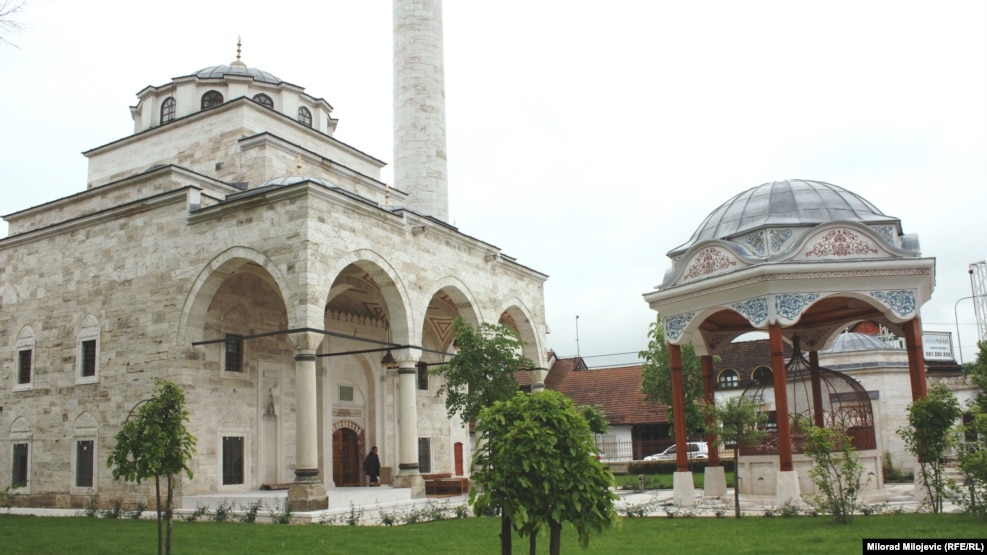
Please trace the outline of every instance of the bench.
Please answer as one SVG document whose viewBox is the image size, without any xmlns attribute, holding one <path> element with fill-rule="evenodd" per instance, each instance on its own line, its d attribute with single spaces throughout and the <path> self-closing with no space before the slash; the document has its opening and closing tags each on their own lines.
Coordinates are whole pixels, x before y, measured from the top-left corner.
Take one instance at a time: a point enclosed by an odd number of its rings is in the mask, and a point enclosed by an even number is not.
<svg viewBox="0 0 987 555">
<path fill-rule="evenodd" d="M 425 485 L 426 495 L 457 495 L 464 494 L 469 492 L 470 482 L 468 478 L 464 477 L 453 477 L 448 473 L 439 473 L 435 474 L 422 474 Z"/>
</svg>

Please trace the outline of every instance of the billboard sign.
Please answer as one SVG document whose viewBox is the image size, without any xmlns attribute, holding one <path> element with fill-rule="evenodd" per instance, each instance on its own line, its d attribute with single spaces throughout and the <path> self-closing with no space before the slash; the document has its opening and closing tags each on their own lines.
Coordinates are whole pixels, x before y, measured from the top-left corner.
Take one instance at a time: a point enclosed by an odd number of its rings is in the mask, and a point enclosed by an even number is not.
<svg viewBox="0 0 987 555">
<path fill-rule="evenodd" d="M 951 332 L 925 332 L 922 336 L 923 350 L 925 361 L 954 361 L 955 359 L 952 348 Z"/>
</svg>

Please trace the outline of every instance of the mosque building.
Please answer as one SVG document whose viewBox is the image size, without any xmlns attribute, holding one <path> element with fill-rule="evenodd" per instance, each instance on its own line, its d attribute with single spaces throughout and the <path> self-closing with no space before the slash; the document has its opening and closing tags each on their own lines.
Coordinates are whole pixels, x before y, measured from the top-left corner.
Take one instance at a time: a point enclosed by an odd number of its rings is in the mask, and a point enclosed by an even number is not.
<svg viewBox="0 0 987 555">
<path fill-rule="evenodd" d="M 411 497 L 423 496 L 422 473 L 469 474 L 470 438 L 464 422 L 449 418 L 427 366 L 448 360 L 452 349 L 451 323 L 457 315 L 472 324 L 503 323 L 520 333 L 526 357 L 545 367 L 544 275 L 448 223 L 440 1 L 394 1 L 394 184 L 381 181 L 383 161 L 333 137 L 338 123 L 327 100 L 244 61 L 238 47 L 236 59 L 142 89 L 131 111 L 134 134 L 87 151 L 88 179 L 85 191 L 5 215 L 10 230 L 0 245 L 0 483 L 34 506 L 83 507 L 93 499 L 131 504 L 154 498 L 151 488 L 114 480 L 106 463 L 121 424 L 162 378 L 183 389 L 198 450 L 178 490 L 182 496 L 253 491 L 266 487 L 286 487 L 294 511 L 325 509 L 334 489 L 362 484 L 361 461 L 372 446 L 378 446 L 385 474 Z M 531 370 L 532 383 L 542 384 L 545 370 Z"/>
</svg>

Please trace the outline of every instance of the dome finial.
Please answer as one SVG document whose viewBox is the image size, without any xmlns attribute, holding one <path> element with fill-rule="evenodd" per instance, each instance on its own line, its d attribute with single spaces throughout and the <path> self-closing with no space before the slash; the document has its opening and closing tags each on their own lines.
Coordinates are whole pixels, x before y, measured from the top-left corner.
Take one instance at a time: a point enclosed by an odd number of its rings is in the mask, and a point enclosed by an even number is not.
<svg viewBox="0 0 987 555">
<path fill-rule="evenodd" d="M 234 66 L 239 66 L 246 67 L 245 63 L 241 61 L 241 50 L 242 42 L 241 37 L 242 36 L 238 35 L 237 48 L 236 60 L 230 64 Z"/>
</svg>

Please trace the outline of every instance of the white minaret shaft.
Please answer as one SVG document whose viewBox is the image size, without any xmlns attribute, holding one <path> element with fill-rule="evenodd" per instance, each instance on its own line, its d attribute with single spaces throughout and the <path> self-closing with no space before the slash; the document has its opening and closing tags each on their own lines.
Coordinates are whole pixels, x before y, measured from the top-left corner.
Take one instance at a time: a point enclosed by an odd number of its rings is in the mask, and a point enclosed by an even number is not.
<svg viewBox="0 0 987 555">
<path fill-rule="evenodd" d="M 408 193 L 407 208 L 448 222 L 448 191 L 447 176 L 442 18 L 441 0 L 393 0 L 394 157 L 393 164 L 394 187 Z"/>
</svg>

